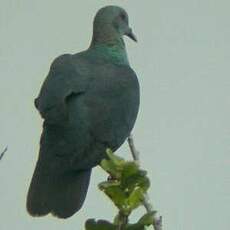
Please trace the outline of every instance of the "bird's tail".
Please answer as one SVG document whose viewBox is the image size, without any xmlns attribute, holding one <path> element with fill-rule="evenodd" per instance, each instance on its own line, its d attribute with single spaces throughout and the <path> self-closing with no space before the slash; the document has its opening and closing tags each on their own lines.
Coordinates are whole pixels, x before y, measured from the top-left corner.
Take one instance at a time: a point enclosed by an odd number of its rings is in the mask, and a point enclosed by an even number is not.
<svg viewBox="0 0 230 230">
<path fill-rule="evenodd" d="M 60 218 L 67 218 L 71 216 L 81 208 L 85 199 L 88 188 L 91 173 L 91 169 L 83 171 L 71 171 L 60 174 L 57 172 L 53 172 L 53 174 L 51 170 L 45 170 L 41 165 L 40 161 L 38 160 L 30 186 L 27 198 L 27 209 L 29 213 L 33 216 L 43 216 L 50 213 Z"/>
</svg>

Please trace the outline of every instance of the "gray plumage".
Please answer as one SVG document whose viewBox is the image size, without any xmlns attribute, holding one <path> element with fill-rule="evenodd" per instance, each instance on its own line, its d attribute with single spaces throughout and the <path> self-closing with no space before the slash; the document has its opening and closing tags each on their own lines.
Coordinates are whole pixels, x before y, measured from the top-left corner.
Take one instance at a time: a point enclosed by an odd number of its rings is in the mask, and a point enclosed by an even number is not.
<svg viewBox="0 0 230 230">
<path fill-rule="evenodd" d="M 68 218 L 81 208 L 86 196 L 92 168 L 97 165 L 105 156 L 106 147 L 116 151 L 126 139 L 133 127 L 137 116 L 139 105 L 139 84 L 135 73 L 129 65 L 124 42 L 122 36 L 126 35 L 135 40 L 137 40 L 128 25 L 128 16 L 122 8 L 114 6 L 107 6 L 98 11 L 94 21 L 94 29 L 92 42 L 88 50 L 73 55 L 67 54 L 58 57 L 52 64 L 48 76 L 44 82 L 39 95 L 35 101 L 35 105 L 44 120 L 43 131 L 41 138 L 39 156 L 27 197 L 27 211 L 34 216 L 42 216 L 50 213 L 61 218 Z"/>
</svg>

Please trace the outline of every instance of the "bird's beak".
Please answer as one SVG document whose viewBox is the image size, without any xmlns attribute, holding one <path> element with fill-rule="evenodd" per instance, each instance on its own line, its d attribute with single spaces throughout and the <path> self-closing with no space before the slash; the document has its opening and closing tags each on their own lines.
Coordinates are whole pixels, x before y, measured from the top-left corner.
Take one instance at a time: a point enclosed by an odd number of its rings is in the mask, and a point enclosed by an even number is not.
<svg viewBox="0 0 230 230">
<path fill-rule="evenodd" d="M 134 33 L 133 33 L 131 28 L 129 28 L 125 34 L 127 36 L 133 40 L 133 41 L 137 42 L 137 39 Z"/>
</svg>

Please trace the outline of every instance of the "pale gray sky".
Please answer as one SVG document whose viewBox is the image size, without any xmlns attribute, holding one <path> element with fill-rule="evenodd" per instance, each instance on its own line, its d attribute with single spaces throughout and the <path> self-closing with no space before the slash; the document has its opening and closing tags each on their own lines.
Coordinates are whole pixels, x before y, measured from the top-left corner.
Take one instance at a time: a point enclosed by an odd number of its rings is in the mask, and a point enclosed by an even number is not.
<svg viewBox="0 0 230 230">
<path fill-rule="evenodd" d="M 112 219 L 117 210 L 97 188 L 97 183 L 105 179 L 105 175 L 99 168 L 94 171 L 84 208 L 71 218 L 66 220 L 59 220 L 50 216 L 41 218 L 32 218 L 26 213 L 25 206 L 26 195 L 37 157 L 42 121 L 34 107 L 33 102 L 48 71 L 50 64 L 55 57 L 64 53 L 76 53 L 88 47 L 91 37 L 93 16 L 100 7 L 109 4 L 116 4 L 124 7 L 130 15 L 130 23 L 139 40 L 138 45 L 126 39 L 127 47 L 131 65 L 137 72 L 141 86 L 141 108 L 134 132 L 137 146 L 141 153 L 143 167 L 147 169 L 152 182 L 150 194 L 156 208 L 164 217 L 164 230 L 174 229 L 179 230 L 226 230 L 230 229 L 230 185 L 229 159 L 230 145 L 230 14 L 230 2 L 226 0 L 158 0 L 96 1 L 88 0 L 50 1 L 44 0 L 35 1 L 25 0 L 0 0 L 0 103 L 1 107 L 0 120 L 0 150 L 7 145 L 9 149 L 0 163 L 0 230 L 25 229 L 32 230 L 49 229 L 58 230 L 83 229 L 84 221 L 88 218 L 103 218 Z M 128 158 L 129 156 L 126 144 L 118 152 Z M 144 210 L 140 210 L 133 217 L 137 216 Z"/>
</svg>

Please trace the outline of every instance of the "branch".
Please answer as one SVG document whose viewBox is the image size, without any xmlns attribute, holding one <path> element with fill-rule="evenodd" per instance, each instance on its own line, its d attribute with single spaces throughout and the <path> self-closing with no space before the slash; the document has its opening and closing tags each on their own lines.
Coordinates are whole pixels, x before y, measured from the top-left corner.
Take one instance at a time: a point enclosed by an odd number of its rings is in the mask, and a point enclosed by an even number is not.
<svg viewBox="0 0 230 230">
<path fill-rule="evenodd" d="M 125 230 L 126 227 L 128 222 L 128 216 L 125 215 L 120 211 L 118 215 L 119 223 L 117 227 L 117 230 Z"/>
<path fill-rule="evenodd" d="M 147 197 L 146 193 L 150 186 L 150 181 L 145 170 L 141 169 L 138 163 L 139 157 L 135 148 L 131 135 L 128 140 L 129 142 L 131 151 L 135 160 L 128 161 L 114 154 L 110 148 L 106 149 L 107 158 L 103 159 L 100 164 L 101 168 L 109 174 L 109 178 L 105 181 L 101 182 L 98 186 L 113 203 L 117 207 L 119 211 L 117 215 L 114 219 L 112 223 L 106 220 L 98 220 L 90 219 L 86 221 L 85 226 L 85 230 L 142 230 L 149 226 L 153 225 L 154 230 L 162 230 L 161 224 L 162 222 L 161 218 L 157 218 L 156 213 L 153 209 Z M 132 212 L 136 209 L 143 205 L 146 207 L 147 211 L 136 223 L 129 223 L 128 219 Z"/>
<path fill-rule="evenodd" d="M 157 211 L 155 210 L 154 210 L 153 206 L 150 202 L 148 195 L 149 194 L 146 194 L 144 199 L 143 204 L 145 208 L 148 213 L 153 212 L 154 214 L 154 219 L 153 224 L 154 230 L 162 230 L 162 216 L 158 217 L 157 215 Z M 140 162 L 139 153 L 135 147 L 133 137 L 131 133 L 130 136 L 128 138 L 128 142 L 130 150 L 132 154 L 133 159 L 140 164 Z"/>
<path fill-rule="evenodd" d="M 0 155 L 0 160 L 1 160 L 8 148 L 7 146 Z"/>
</svg>

